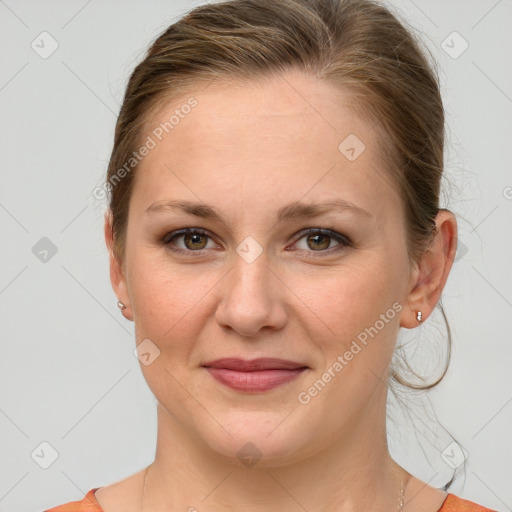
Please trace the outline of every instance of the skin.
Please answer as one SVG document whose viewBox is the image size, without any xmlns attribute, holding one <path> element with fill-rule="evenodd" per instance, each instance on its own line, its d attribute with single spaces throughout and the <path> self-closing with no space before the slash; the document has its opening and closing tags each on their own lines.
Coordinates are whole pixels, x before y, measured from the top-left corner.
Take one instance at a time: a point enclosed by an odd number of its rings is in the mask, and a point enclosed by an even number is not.
<svg viewBox="0 0 512 512">
<path fill-rule="evenodd" d="M 456 254 L 457 224 L 453 214 L 441 210 L 436 219 L 439 233 L 420 263 L 413 266 L 407 258 L 402 198 L 379 168 L 378 133 L 349 109 L 350 99 L 335 88 L 299 71 L 290 71 L 261 83 L 217 81 L 169 104 L 149 125 L 156 126 L 193 95 L 199 103 L 141 162 L 130 203 L 125 260 L 121 265 L 114 256 L 109 214 L 105 218 L 105 237 L 110 253 L 111 284 L 118 298 L 127 306 L 123 316 L 135 322 L 137 344 L 149 338 L 161 354 L 141 370 L 158 403 L 157 454 L 147 473 L 144 504 L 141 508 L 145 470 L 95 492 L 104 512 L 181 510 L 218 511 L 373 511 L 396 510 L 401 482 L 407 482 L 405 511 L 435 512 L 447 495 L 410 475 L 390 458 L 387 445 L 385 413 L 388 369 L 399 329 L 417 327 L 416 312 L 421 310 L 426 321 L 439 299 Z M 216 381 L 201 365 L 207 361 L 230 356 L 246 358 L 277 357 L 299 362 L 310 367 L 295 380 L 266 392 L 246 393 L 233 390 Z M 397 302 L 402 308 L 307 405 L 298 402 L 298 393 L 308 390 L 366 328 L 371 326 Z M 276 219 L 278 209 L 297 200 L 308 204 L 342 198 L 368 211 L 368 216 L 337 210 L 314 218 Z M 206 203 L 219 211 L 225 222 L 172 210 L 145 215 L 150 204 L 171 199 Z M 349 161 L 337 147 L 351 133 L 365 143 L 365 150 L 355 161 Z M 162 241 L 166 234 L 185 227 L 203 228 L 209 235 L 186 241 L 182 236 L 166 247 Z M 249 264 L 235 250 L 248 235 L 257 241 L 263 252 Z M 306 228 L 324 228 L 349 237 L 354 246 L 347 246 L 328 236 L 315 244 L 315 233 L 300 234 Z M 253 467 L 244 466 L 236 453 L 250 441 L 262 455 Z M 173 253 L 172 246 L 189 253 Z"/>
</svg>

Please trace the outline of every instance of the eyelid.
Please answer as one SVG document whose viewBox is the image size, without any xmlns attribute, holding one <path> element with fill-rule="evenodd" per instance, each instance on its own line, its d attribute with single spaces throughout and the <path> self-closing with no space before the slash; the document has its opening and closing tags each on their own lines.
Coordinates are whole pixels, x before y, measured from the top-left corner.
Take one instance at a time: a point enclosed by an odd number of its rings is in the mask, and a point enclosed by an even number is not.
<svg viewBox="0 0 512 512">
<path fill-rule="evenodd" d="M 318 233 L 328 235 L 336 239 L 341 242 L 348 244 L 352 243 L 348 236 L 342 234 L 334 230 L 334 228 L 307 228 L 300 231 L 296 234 L 298 240 L 304 236 L 311 233 Z"/>
<path fill-rule="evenodd" d="M 319 257 L 326 254 L 331 254 L 346 247 L 353 247 L 353 243 L 349 237 L 338 232 L 334 230 L 334 228 L 329 229 L 321 228 L 307 228 L 302 230 L 296 234 L 296 239 L 292 245 L 294 245 L 308 234 L 319 234 L 326 235 L 336 240 L 340 244 L 336 246 L 325 250 L 317 251 L 306 251 L 310 253 L 314 255 L 318 253 Z"/>
</svg>

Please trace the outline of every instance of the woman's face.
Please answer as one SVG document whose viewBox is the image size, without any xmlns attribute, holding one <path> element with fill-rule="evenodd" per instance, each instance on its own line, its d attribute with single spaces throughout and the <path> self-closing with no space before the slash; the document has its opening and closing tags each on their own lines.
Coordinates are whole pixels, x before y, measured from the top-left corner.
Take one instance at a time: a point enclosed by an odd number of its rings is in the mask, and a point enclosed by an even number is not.
<svg viewBox="0 0 512 512">
<path fill-rule="evenodd" d="M 139 165 L 129 211 L 124 278 L 115 285 L 119 297 L 129 304 L 128 312 L 135 322 L 137 344 L 142 343 L 141 368 L 149 387 L 165 412 L 158 425 L 222 455 L 234 458 L 245 452 L 272 462 L 301 459 L 349 435 L 367 435 L 384 429 L 387 372 L 402 316 L 412 314 L 406 300 L 415 278 L 407 258 L 402 200 L 392 185 L 378 156 L 376 130 L 349 110 L 350 101 L 330 86 L 299 72 L 292 71 L 267 83 L 238 85 L 217 81 L 173 103 L 154 119 L 147 134 L 155 142 Z M 296 371 L 279 362 L 276 369 L 254 372 L 205 368 L 207 363 L 224 358 L 277 358 L 298 364 Z M 186 227 L 199 233 L 179 234 Z M 174 115 L 172 127 L 161 128 Z"/>
</svg>

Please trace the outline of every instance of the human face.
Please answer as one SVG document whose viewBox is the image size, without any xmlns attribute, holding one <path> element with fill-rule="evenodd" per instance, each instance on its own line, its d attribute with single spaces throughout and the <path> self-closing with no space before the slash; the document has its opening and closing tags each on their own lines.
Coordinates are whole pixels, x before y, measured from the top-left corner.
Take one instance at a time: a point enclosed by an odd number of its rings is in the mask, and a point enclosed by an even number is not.
<svg viewBox="0 0 512 512">
<path fill-rule="evenodd" d="M 149 124 L 156 127 L 193 95 L 198 104 L 145 156 L 138 168 L 129 210 L 126 243 L 125 278 L 138 344 L 145 340 L 151 354 L 160 354 L 149 364 L 140 364 L 144 377 L 160 405 L 168 412 L 167 425 L 215 452 L 234 459 L 247 441 L 256 446 L 266 462 L 297 460 L 351 435 L 356 429 L 367 434 L 383 427 L 387 372 L 400 322 L 400 311 L 406 298 L 409 275 L 402 200 L 386 175 L 379 157 L 377 132 L 349 108 L 350 100 L 333 87 L 299 71 L 292 71 L 263 83 L 216 82 L 172 103 Z M 204 364 L 222 358 L 278 358 L 298 363 L 304 368 L 287 381 L 269 389 L 235 389 L 216 379 Z M 338 207 L 313 217 L 280 215 L 292 211 L 286 206 L 298 202 L 309 205 L 335 201 L 350 203 L 358 208 Z M 168 201 L 200 203 L 217 212 L 221 219 L 196 210 L 196 215 L 179 208 L 156 209 Z M 184 227 L 200 230 L 195 236 L 171 236 Z"/>
</svg>

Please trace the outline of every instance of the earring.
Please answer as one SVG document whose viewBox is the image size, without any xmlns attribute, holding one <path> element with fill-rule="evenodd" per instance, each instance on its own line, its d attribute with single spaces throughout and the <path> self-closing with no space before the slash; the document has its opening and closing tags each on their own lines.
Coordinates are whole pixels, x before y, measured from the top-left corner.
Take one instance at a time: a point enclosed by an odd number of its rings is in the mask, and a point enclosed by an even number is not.
<svg viewBox="0 0 512 512">
<path fill-rule="evenodd" d="M 422 321 L 422 312 L 420 311 L 418 311 L 416 317 L 418 322 L 421 323 Z"/>
<path fill-rule="evenodd" d="M 117 304 L 121 311 L 125 309 L 126 307 L 127 306 L 122 303 L 123 302 L 118 301 Z"/>
</svg>

